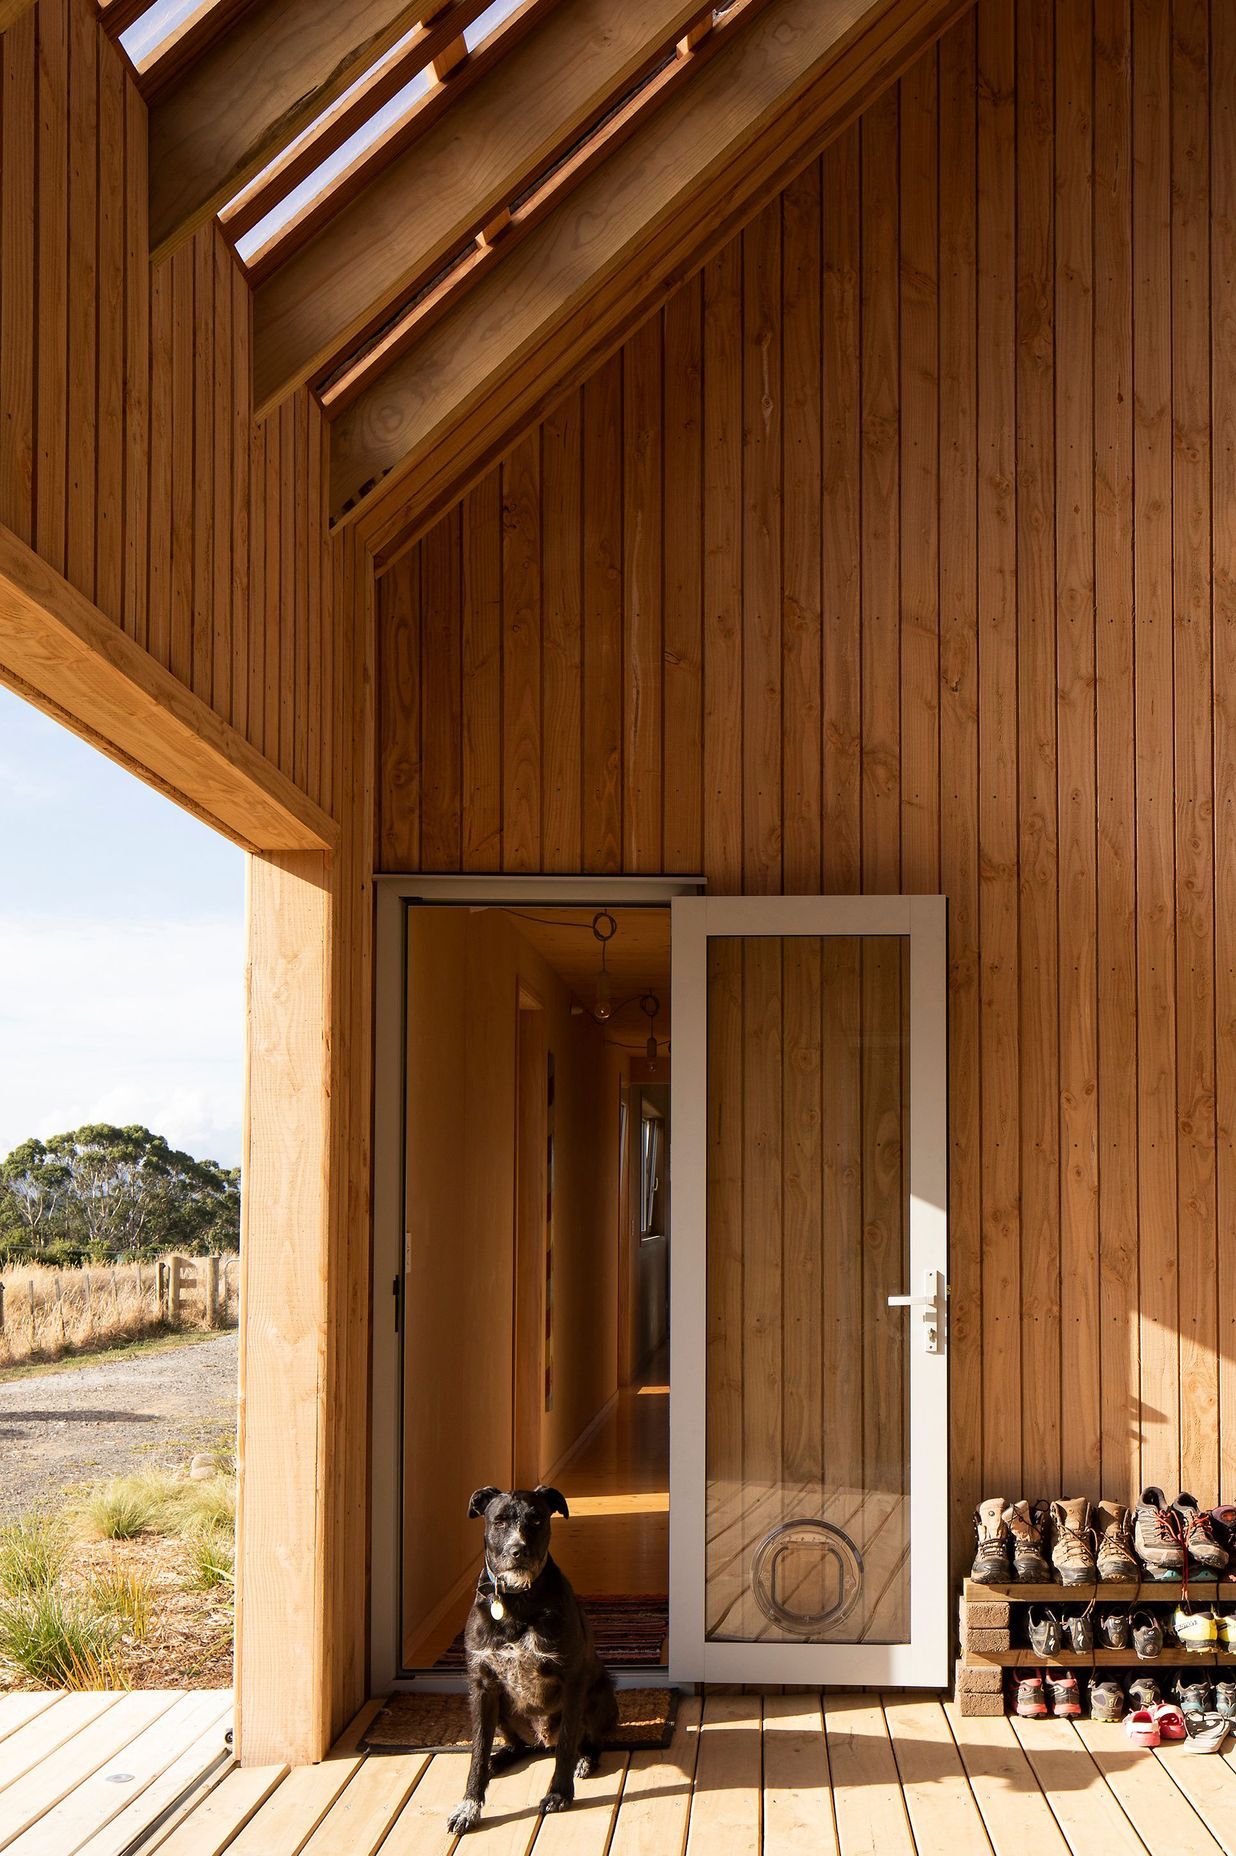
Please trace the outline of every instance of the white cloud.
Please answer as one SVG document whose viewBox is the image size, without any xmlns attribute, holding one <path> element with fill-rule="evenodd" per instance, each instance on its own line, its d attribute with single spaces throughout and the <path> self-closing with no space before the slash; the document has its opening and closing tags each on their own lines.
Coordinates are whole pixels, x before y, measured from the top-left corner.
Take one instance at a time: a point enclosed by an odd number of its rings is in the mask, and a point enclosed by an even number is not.
<svg viewBox="0 0 1236 1856">
<path fill-rule="evenodd" d="M 77 919 L 0 916 L 0 1155 L 31 1134 L 44 1136 L 90 1121 L 143 1122 L 178 1146 L 231 1164 L 239 1160 L 243 1046 L 243 926 L 231 917 L 190 921 L 91 921 L 84 911 Z"/>
</svg>

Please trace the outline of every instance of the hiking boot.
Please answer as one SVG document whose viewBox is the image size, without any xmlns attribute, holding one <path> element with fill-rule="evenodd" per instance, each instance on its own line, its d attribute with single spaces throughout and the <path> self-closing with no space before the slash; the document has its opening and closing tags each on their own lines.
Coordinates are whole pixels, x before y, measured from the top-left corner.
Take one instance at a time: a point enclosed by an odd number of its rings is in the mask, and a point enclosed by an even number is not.
<svg viewBox="0 0 1236 1856">
<path fill-rule="evenodd" d="M 1003 1516 L 1006 1504 L 1003 1497 L 984 1500 L 975 1511 L 976 1549 L 970 1573 L 971 1580 L 983 1584 L 1007 1583 L 1011 1579 L 1009 1530 Z"/>
<path fill-rule="evenodd" d="M 1028 1610 L 1028 1631 L 1030 1647 L 1041 1657 L 1055 1657 L 1063 1650 L 1064 1637 L 1061 1623 L 1054 1613 L 1042 1606 L 1034 1605 Z"/>
<path fill-rule="evenodd" d="M 1128 1508 L 1115 1502 L 1101 1501 L 1094 1512 L 1094 1526 L 1098 1541 L 1095 1557 L 1099 1580 L 1113 1582 L 1133 1582 L 1139 1577 L 1139 1570 L 1133 1546 L 1132 1519 Z"/>
<path fill-rule="evenodd" d="M 1058 1718 L 1077 1718 L 1082 1713 L 1077 1679 L 1071 1670 L 1062 1670 L 1049 1675 L 1046 1684 L 1051 1714 Z"/>
<path fill-rule="evenodd" d="M 1091 1681 L 1088 1693 L 1091 1720 L 1114 1724 L 1123 1718 L 1126 1706 L 1124 1693 L 1118 1680 L 1113 1677 L 1102 1677 Z"/>
<path fill-rule="evenodd" d="M 1141 1709 L 1152 1709 L 1162 1702 L 1162 1692 L 1156 1678 L 1149 1676 L 1138 1676 L 1127 1685 L 1127 1696 L 1130 1707 Z"/>
<path fill-rule="evenodd" d="M 1151 1486 L 1143 1490 L 1135 1512 L 1134 1529 L 1134 1546 L 1138 1556 L 1148 1571 L 1161 1578 L 1170 1578 L 1182 1574 L 1185 1564 L 1185 1552 L 1175 1514 L 1168 1508 L 1162 1489 Z"/>
<path fill-rule="evenodd" d="M 1050 1558 L 1058 1577 L 1064 1585 L 1093 1584 L 1096 1574 L 1094 1557 L 1088 1537 L 1090 1505 L 1085 1497 L 1053 1501 L 1050 1506 Z"/>
<path fill-rule="evenodd" d="M 1236 1721 L 1236 1681 L 1220 1680 L 1215 1682 L 1214 1697 L 1214 1710 L 1230 1720 Z"/>
<path fill-rule="evenodd" d="M 1013 1579 L 1018 1582 L 1041 1583 L 1051 1581 L 1051 1571 L 1043 1545 L 1043 1537 L 1040 1523 L 1027 1501 L 1023 1500 L 1004 1508 L 1002 1517 L 1010 1533 L 1012 1544 Z"/>
<path fill-rule="evenodd" d="M 1217 1647 L 1230 1653 L 1236 1651 L 1236 1612 L 1222 1612 L 1216 1614 Z"/>
<path fill-rule="evenodd" d="M 1236 1559 L 1236 1505 L 1226 1504 L 1212 1508 L 1210 1515 L 1212 1530 L 1218 1542 L 1229 1553 L 1229 1560 Z"/>
<path fill-rule="evenodd" d="M 1187 1715 L 1197 1715 L 1210 1710 L 1212 1699 L 1212 1685 L 1207 1677 L 1196 1673 L 1181 1671 L 1178 1675 L 1174 1686 L 1177 1699 L 1182 1710 Z"/>
<path fill-rule="evenodd" d="M 1047 1713 L 1047 1707 L 1042 1680 L 1039 1673 L 1035 1672 L 1019 1678 L 1016 1689 L 1015 1712 L 1020 1718 L 1044 1718 Z"/>
<path fill-rule="evenodd" d="M 1076 1653 L 1089 1653 L 1094 1647 L 1092 1612 L 1088 1609 L 1065 1617 L 1061 1621 L 1063 1632 L 1072 1650 Z"/>
<path fill-rule="evenodd" d="M 1137 1611 L 1131 1614 L 1131 1633 L 1134 1650 L 1139 1660 L 1153 1660 L 1161 1656 L 1164 1640 L 1163 1625 L 1157 1617 L 1147 1611 Z"/>
<path fill-rule="evenodd" d="M 1130 1617 L 1128 1611 L 1110 1611 L 1101 1615 L 1099 1629 L 1100 1638 L 1104 1647 L 1121 1650 L 1129 1648 L 1131 1643 Z"/>
<path fill-rule="evenodd" d="M 1191 1566 L 1203 1571 L 1216 1573 L 1224 1569 L 1228 1563 L 1228 1552 L 1216 1537 L 1210 1512 L 1199 1509 L 1196 1499 L 1192 1495 L 1181 1492 L 1173 1505 L 1184 1547 Z"/>
</svg>

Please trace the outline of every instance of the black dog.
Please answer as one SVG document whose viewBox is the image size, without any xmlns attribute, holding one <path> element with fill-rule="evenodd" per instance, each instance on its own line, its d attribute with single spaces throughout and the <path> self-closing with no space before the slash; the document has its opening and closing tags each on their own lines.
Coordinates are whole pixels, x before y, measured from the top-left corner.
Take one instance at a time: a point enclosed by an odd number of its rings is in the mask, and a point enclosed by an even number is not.
<svg viewBox="0 0 1236 1856">
<path fill-rule="evenodd" d="M 501 1726 L 515 1758 L 535 1746 L 557 1745 L 551 1787 L 541 1804 L 542 1812 L 559 1811 L 573 1800 L 575 1780 L 593 1771 L 601 1744 L 618 1722 L 614 1686 L 597 1655 L 590 1626 L 570 1584 L 549 1554 L 551 1515 L 568 1516 L 567 1502 L 555 1488 L 502 1492 L 487 1486 L 472 1494 L 467 1514 L 485 1517 L 485 1564 L 464 1632 L 472 1734 L 472 1752 L 465 1797 L 447 1821 L 451 1832 L 464 1833 L 479 1820 L 493 1764 L 492 1751 L 496 1727 Z"/>
</svg>

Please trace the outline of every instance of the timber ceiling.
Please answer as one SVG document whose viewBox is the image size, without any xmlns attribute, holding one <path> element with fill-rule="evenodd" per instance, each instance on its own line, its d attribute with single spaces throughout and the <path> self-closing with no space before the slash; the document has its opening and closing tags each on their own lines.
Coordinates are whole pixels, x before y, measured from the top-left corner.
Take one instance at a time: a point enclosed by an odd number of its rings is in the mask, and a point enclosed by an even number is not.
<svg viewBox="0 0 1236 1856">
<path fill-rule="evenodd" d="M 642 1053 L 650 1025 L 639 1004 L 641 994 L 655 994 L 660 1008 L 654 1020 L 657 1039 L 667 1043 L 670 1031 L 670 910 L 663 906 L 614 908 L 611 913 L 616 926 L 607 948 L 606 965 L 610 978 L 613 1016 L 606 1028 L 608 1041 Z M 601 948 L 590 929 L 597 911 L 591 908 L 533 907 L 503 911 L 588 1012 L 595 1008 Z"/>
<path fill-rule="evenodd" d="M 970 2 L 962 0 L 593 0 L 97 0 L 103 25 L 125 48 L 149 108 L 150 252 L 158 260 L 214 218 L 253 285 L 254 406 L 262 415 L 300 386 L 315 392 L 332 424 L 331 517 L 371 516 L 369 544 L 383 558 L 538 415 L 561 375 L 600 359 L 700 261 L 737 213 L 750 214 L 792 165 L 812 158 L 820 134 L 854 115 Z"/>
</svg>

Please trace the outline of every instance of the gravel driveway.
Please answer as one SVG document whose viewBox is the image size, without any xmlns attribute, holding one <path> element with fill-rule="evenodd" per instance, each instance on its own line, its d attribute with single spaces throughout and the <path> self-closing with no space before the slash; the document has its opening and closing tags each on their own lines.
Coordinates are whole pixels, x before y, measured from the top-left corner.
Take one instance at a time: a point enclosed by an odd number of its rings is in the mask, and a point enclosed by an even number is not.
<svg viewBox="0 0 1236 1856">
<path fill-rule="evenodd" d="M 184 1346 L 0 1383 L 0 1515 L 12 1515 L 53 1500 L 68 1485 L 151 1466 L 172 1467 L 183 1464 L 194 1451 L 212 1448 L 232 1438 L 236 1421 L 238 1337 L 235 1331 Z"/>
</svg>

